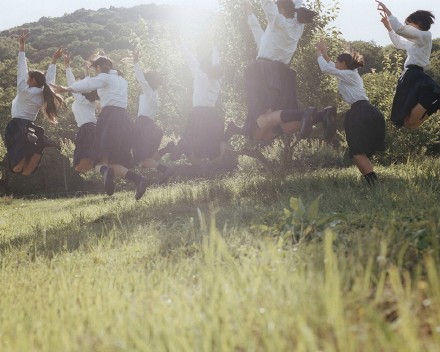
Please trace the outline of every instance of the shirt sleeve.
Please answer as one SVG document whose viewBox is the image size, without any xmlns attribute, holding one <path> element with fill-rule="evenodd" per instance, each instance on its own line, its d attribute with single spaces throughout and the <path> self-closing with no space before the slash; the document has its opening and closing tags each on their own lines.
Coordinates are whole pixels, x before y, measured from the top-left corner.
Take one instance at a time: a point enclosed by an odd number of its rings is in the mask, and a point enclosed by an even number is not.
<svg viewBox="0 0 440 352">
<path fill-rule="evenodd" d="M 259 50 L 261 42 L 261 39 L 264 32 L 258 20 L 254 14 L 252 14 L 248 16 L 248 20 L 247 21 L 252 33 L 258 49 Z"/>
<path fill-rule="evenodd" d="M 50 64 L 46 73 L 46 83 L 49 84 L 55 84 L 56 76 L 56 65 L 54 64 Z"/>
<path fill-rule="evenodd" d="M 135 77 L 140 85 L 142 90 L 145 95 L 150 96 L 153 94 L 153 90 L 146 79 L 145 78 L 144 73 L 139 63 L 135 63 L 134 66 Z"/>
<path fill-rule="evenodd" d="M 318 59 L 318 63 L 320 68 L 323 73 L 329 74 L 336 77 L 341 80 L 347 82 L 352 82 L 353 80 L 352 70 L 340 70 L 335 67 L 335 63 L 331 61 L 327 62 L 324 58 L 323 56 L 319 56 Z"/>
<path fill-rule="evenodd" d="M 392 28 L 396 34 L 410 41 L 415 42 L 423 42 L 423 35 L 422 31 L 414 27 L 409 25 L 405 25 L 401 24 L 395 16 L 391 15 L 390 17 L 389 15 L 389 21 L 390 23 Z"/>
<path fill-rule="evenodd" d="M 274 23 L 279 16 L 280 16 L 278 8 L 276 4 L 271 0 L 260 0 L 262 8 L 269 23 Z"/>
<path fill-rule="evenodd" d="M 17 89 L 18 91 L 22 91 L 29 87 L 27 83 L 28 74 L 28 70 L 25 53 L 26 52 L 20 51 L 18 55 L 18 59 L 17 80 Z"/>
<path fill-rule="evenodd" d="M 388 34 L 393 44 L 397 49 L 406 50 L 408 46 L 408 41 L 395 33 L 394 30 L 392 30 L 388 32 Z"/>
<path fill-rule="evenodd" d="M 71 68 L 69 67 L 67 68 L 66 69 L 66 77 L 68 86 L 73 85 L 71 84 L 75 83 L 75 78 Z"/>
<path fill-rule="evenodd" d="M 93 91 L 98 89 L 103 88 L 106 86 L 107 82 L 98 75 L 99 76 L 92 77 L 78 81 L 69 86 L 69 88 L 73 90 L 74 93 L 84 93 Z"/>
<path fill-rule="evenodd" d="M 211 62 L 213 66 L 219 66 L 220 64 L 220 52 L 217 46 L 215 46 L 212 48 L 211 61 L 213 62 Z"/>
<path fill-rule="evenodd" d="M 184 43 L 180 43 L 180 49 L 185 60 L 189 68 L 193 75 L 193 78 L 197 76 L 200 70 L 200 65 L 194 54 L 192 53 Z"/>
</svg>

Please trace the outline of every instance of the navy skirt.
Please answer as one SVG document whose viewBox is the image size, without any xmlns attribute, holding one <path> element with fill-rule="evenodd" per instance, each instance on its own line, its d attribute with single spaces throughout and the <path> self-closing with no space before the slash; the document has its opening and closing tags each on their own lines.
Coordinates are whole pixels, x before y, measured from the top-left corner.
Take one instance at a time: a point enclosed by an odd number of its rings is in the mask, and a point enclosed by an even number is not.
<svg viewBox="0 0 440 352">
<path fill-rule="evenodd" d="M 135 164 L 137 164 L 147 159 L 152 158 L 159 148 L 162 140 L 163 135 L 163 131 L 157 126 L 151 118 L 144 116 L 140 116 L 134 121 L 134 126 L 132 138 L 132 146 L 133 156 Z"/>
<path fill-rule="evenodd" d="M 96 127 L 95 123 L 89 122 L 91 123 L 86 123 L 81 126 L 76 136 L 74 144 L 75 144 L 75 148 L 73 160 L 73 165 L 74 167 L 78 165 L 82 159 L 94 159 L 94 147 Z"/>
<path fill-rule="evenodd" d="M 276 61 L 260 58 L 253 62 L 246 68 L 244 76 L 247 95 L 247 105 L 248 111 L 244 127 L 246 133 L 251 134 L 257 127 L 256 121 L 258 117 L 269 109 L 276 110 L 298 109 L 296 72 L 283 63 Z"/>
<path fill-rule="evenodd" d="M 132 123 L 125 109 L 113 106 L 109 106 L 103 108 L 96 125 L 96 133 L 94 147 L 94 159 L 96 164 L 102 161 L 108 161 L 109 164 L 118 164 L 130 168 L 133 166 L 133 159 L 131 153 L 131 144 L 130 140 L 131 136 L 131 125 Z"/>
<path fill-rule="evenodd" d="M 212 159 L 220 156 L 221 150 L 220 151 L 221 145 L 224 139 L 224 118 L 219 115 L 215 108 L 211 107 L 194 107 L 188 118 L 188 121 L 184 132 L 181 139 L 178 144 L 180 152 L 187 155 L 193 155 L 198 158 L 208 158 Z"/>
<path fill-rule="evenodd" d="M 385 121 L 382 112 L 365 100 L 361 100 L 352 104 L 351 109 L 346 113 L 344 121 L 344 127 L 350 154 L 350 156 L 364 154 L 370 157 L 378 151 L 383 151 L 385 148 Z"/>
<path fill-rule="evenodd" d="M 409 65 L 399 79 L 397 85 L 392 107 L 391 117 L 392 123 L 398 127 L 403 127 L 405 118 L 410 115 L 411 111 L 417 104 L 421 104 L 427 111 L 427 116 L 431 115 L 440 109 L 440 85 L 424 72 L 423 68 L 415 65 Z"/>
<path fill-rule="evenodd" d="M 37 147 L 38 142 L 42 140 L 44 135 L 44 129 L 40 126 L 36 125 L 32 122 L 26 119 L 12 118 L 7 125 L 5 131 L 5 140 L 7 152 L 7 158 L 10 170 L 11 170 L 24 159 L 29 160 L 35 154 L 41 154 L 42 151 L 41 147 Z"/>
</svg>

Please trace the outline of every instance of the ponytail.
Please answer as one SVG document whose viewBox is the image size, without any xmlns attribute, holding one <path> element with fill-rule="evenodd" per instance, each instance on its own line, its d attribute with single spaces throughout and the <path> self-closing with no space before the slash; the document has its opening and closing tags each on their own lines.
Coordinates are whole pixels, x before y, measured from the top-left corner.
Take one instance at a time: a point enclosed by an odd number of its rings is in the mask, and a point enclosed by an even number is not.
<svg viewBox="0 0 440 352">
<path fill-rule="evenodd" d="M 346 53 L 342 53 L 344 54 L 340 54 L 337 58 L 337 61 L 345 63 L 348 69 L 353 70 L 362 67 L 364 67 L 364 63 L 363 56 L 358 53 L 352 53 L 354 54 Z"/>
<path fill-rule="evenodd" d="M 63 98 L 59 95 L 52 91 L 50 87 L 47 83 L 43 83 L 43 92 L 44 104 L 43 109 L 44 113 L 50 122 L 57 124 L 58 111 L 60 107 L 65 105 Z"/>
<path fill-rule="evenodd" d="M 28 73 L 30 78 L 34 78 L 36 82 L 36 86 L 39 88 L 43 88 L 43 97 L 44 101 L 43 110 L 44 114 L 48 119 L 51 123 L 57 123 L 58 111 L 60 107 L 65 105 L 63 98 L 59 95 L 52 91 L 49 85 L 47 84 L 45 75 L 40 71 L 33 70 Z"/>
</svg>

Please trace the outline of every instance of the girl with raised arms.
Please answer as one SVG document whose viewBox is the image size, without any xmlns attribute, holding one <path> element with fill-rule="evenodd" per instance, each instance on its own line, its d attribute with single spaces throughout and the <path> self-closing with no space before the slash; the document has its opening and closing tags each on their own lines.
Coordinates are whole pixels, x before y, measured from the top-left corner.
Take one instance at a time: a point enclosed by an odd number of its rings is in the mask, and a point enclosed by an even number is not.
<svg viewBox="0 0 440 352">
<path fill-rule="evenodd" d="M 146 178 L 128 169 L 133 166 L 133 162 L 131 152 L 131 121 L 126 111 L 128 99 L 128 84 L 118 71 L 113 68 L 113 63 L 108 57 L 100 56 L 91 62 L 91 67 L 96 71 L 96 76 L 76 82 L 68 87 L 56 86 L 57 92 L 86 93 L 96 90 L 101 102 L 102 110 L 98 118 L 96 128 L 96 134 L 94 146 L 94 154 L 95 168 L 103 176 L 105 192 L 109 195 L 113 195 L 115 188 L 114 181 L 114 177 L 118 176 L 130 181 L 136 185 L 135 199 L 139 200 L 146 191 L 147 183 Z"/>
<path fill-rule="evenodd" d="M 95 101 L 99 100 L 96 89 L 95 91 L 87 93 L 73 93 L 74 101 L 72 105 L 72 111 L 79 130 L 75 139 L 75 148 L 73 162 L 73 166 L 77 172 L 86 172 L 92 169 L 94 165 L 93 147 L 95 138 L 96 122 L 97 122 L 95 113 L 96 107 Z M 67 83 L 69 86 L 75 83 L 76 79 L 70 66 L 70 57 L 68 53 L 63 54 Z M 85 79 L 89 79 L 89 69 L 86 63 L 85 66 Z"/>
<path fill-rule="evenodd" d="M 432 36 L 429 30 L 434 21 L 435 17 L 430 11 L 418 10 L 410 14 L 406 19 L 404 24 L 400 23 L 398 19 L 394 16 L 384 3 L 376 0 L 378 4 L 377 8 L 381 13 L 381 20 L 388 32 L 391 40 L 395 47 L 407 51 L 407 57 L 404 64 L 404 70 L 398 81 L 392 107 L 391 118 L 392 121 L 398 128 L 403 126 L 409 129 L 414 129 L 421 125 L 428 117 L 440 109 L 440 85 L 424 72 L 430 64 L 430 58 L 432 47 Z"/>
<path fill-rule="evenodd" d="M 56 123 L 59 109 L 64 103 L 62 98 L 53 92 L 49 84 L 54 83 L 56 75 L 56 63 L 63 53 L 63 49 L 58 49 L 54 54 L 48 69 L 46 75 L 39 71 L 34 70 L 28 71 L 25 53 L 25 43 L 30 33 L 28 32 L 23 32 L 17 38 L 19 45 L 17 79 L 17 94 L 12 103 L 12 108 L 11 112 L 12 118 L 6 127 L 5 134 L 5 139 L 7 151 L 7 158 L 9 166 L 12 172 L 24 175 L 30 175 L 36 170 L 41 160 L 44 148 L 49 147 L 58 147 L 56 143 L 50 141 L 44 133 L 44 129 L 40 126 L 33 124 L 41 108 L 44 115 L 51 123 Z"/>
<path fill-rule="evenodd" d="M 363 58 L 358 54 L 341 53 L 333 63 L 327 53 L 327 48 L 324 42 L 320 41 L 317 45 L 317 58 L 320 69 L 325 73 L 334 76 L 338 79 L 338 90 L 344 101 L 351 105 L 350 110 L 345 114 L 344 127 L 350 155 L 353 161 L 367 181 L 369 185 L 373 185 L 377 180 L 377 176 L 369 158 L 378 151 L 383 151 L 385 146 L 385 123 L 383 114 L 377 108 L 370 104 L 364 88 L 362 79 L 356 69 L 363 66 Z"/>
</svg>

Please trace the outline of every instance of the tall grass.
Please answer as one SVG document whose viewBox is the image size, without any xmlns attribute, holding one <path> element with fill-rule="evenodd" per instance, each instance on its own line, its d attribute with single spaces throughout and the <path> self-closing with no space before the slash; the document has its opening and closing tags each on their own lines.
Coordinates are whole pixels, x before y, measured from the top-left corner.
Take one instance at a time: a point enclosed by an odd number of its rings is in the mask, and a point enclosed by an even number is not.
<svg viewBox="0 0 440 352">
<path fill-rule="evenodd" d="M 269 179 L 258 176 L 237 175 L 231 178 L 173 185 L 149 190 L 142 201 L 134 202 L 132 193 L 119 193 L 111 198 L 96 196 L 62 200 L 36 200 L 2 199 L 0 210 L 0 351 L 437 351 L 440 344 L 439 208 L 438 173 L 440 161 L 429 159 L 377 170 L 382 180 L 376 188 L 366 187 L 353 168 L 338 170 L 301 171 L 285 179 Z M 306 206 L 321 195 L 317 218 L 327 215 L 337 215 L 340 220 L 317 230 L 305 241 L 294 242 L 278 234 L 260 231 L 258 225 L 277 225 L 292 196 L 301 198 Z"/>
</svg>

